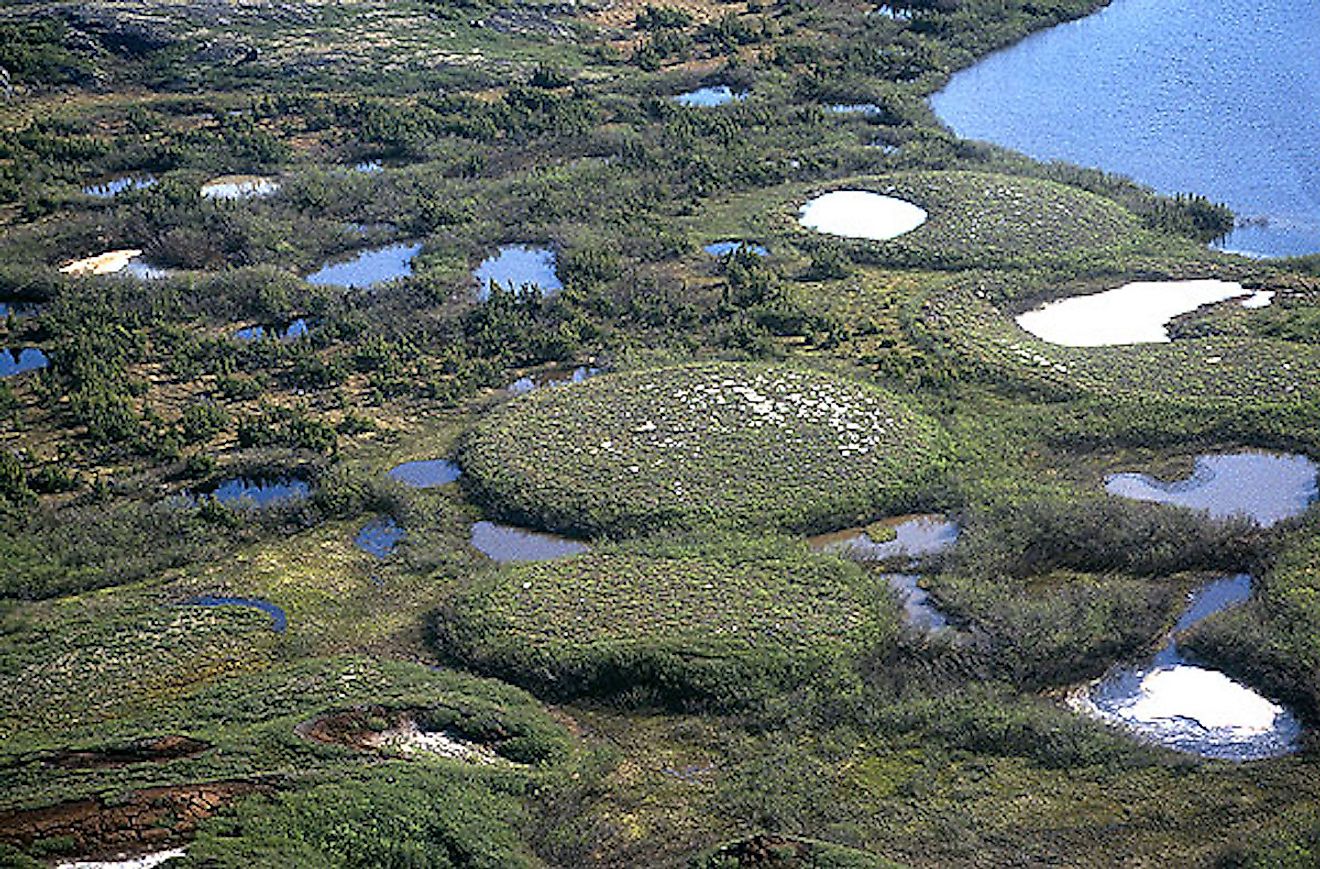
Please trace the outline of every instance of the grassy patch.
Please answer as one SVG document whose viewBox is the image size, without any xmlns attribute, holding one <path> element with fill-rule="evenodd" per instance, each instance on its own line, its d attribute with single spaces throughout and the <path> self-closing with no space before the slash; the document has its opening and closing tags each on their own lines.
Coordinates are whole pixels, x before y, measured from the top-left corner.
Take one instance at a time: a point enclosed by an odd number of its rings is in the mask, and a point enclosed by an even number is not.
<svg viewBox="0 0 1320 869">
<path fill-rule="evenodd" d="M 625 693 L 665 701 L 741 699 L 773 685 L 800 681 L 850 657 L 891 641 L 898 629 L 893 604 L 857 568 L 835 557 L 810 555 L 803 544 L 731 538 L 718 545 L 673 544 L 643 550 L 639 544 L 606 548 L 564 561 L 520 565 L 491 572 L 449 598 L 435 618 L 435 634 L 441 651 L 477 668 L 558 696 Z"/>
<path fill-rule="evenodd" d="M 581 533 L 622 535 L 662 527 L 778 527 L 805 531 L 844 527 L 913 505 L 940 468 L 943 440 L 937 425 L 894 395 L 869 386 L 793 367 L 735 364 L 702 364 L 600 377 L 569 388 L 539 392 L 511 403 L 479 423 L 459 454 L 471 493 L 500 515 L 552 529 Z"/>
</svg>

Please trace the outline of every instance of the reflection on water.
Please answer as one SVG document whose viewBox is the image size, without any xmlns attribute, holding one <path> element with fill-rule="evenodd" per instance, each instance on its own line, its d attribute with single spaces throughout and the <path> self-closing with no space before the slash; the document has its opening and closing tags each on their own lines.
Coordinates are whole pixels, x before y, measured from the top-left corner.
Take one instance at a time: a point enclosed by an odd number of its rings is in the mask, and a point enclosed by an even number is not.
<svg viewBox="0 0 1320 869">
<path fill-rule="evenodd" d="M 557 535 L 509 526 L 486 521 L 479 521 L 472 526 L 470 539 L 473 546 L 494 561 L 503 563 L 552 560 L 589 552 L 589 547 L 583 543 Z"/>
<path fill-rule="evenodd" d="M 1258 451 L 1245 451 L 1240 453 L 1202 456 L 1197 457 L 1194 474 L 1183 481 L 1165 482 L 1140 473 L 1113 474 L 1106 478 L 1105 487 L 1110 494 L 1138 500 L 1171 504 L 1204 511 L 1217 520 L 1243 515 L 1266 527 L 1303 513 L 1317 497 L 1317 467 L 1306 456 Z"/>
<path fill-rule="evenodd" d="M 157 180 L 149 174 L 142 175 L 117 177 L 103 182 L 84 186 L 81 191 L 88 196 L 105 199 L 112 198 L 125 191 L 143 189 L 153 186 Z"/>
<path fill-rule="evenodd" d="M 555 252 L 549 248 L 524 245 L 501 246 L 497 254 L 486 259 L 474 270 L 473 276 L 478 288 L 478 299 L 487 299 L 492 281 L 501 287 L 521 288 L 527 286 L 538 287 L 545 295 L 553 294 L 563 288 L 556 271 L 557 260 Z"/>
<path fill-rule="evenodd" d="M 368 288 L 392 280 L 410 276 L 412 272 L 412 261 L 422 249 L 421 243 L 401 243 L 380 248 L 364 250 L 349 258 L 327 263 L 306 278 L 309 283 L 316 285 L 333 285 L 354 288 Z"/>
<path fill-rule="evenodd" d="M 919 586 L 920 576 L 913 574 L 887 574 L 883 577 L 898 596 L 903 607 L 905 621 L 912 626 L 932 633 L 946 628 L 949 624 L 946 618 L 932 603 L 928 592 Z"/>
<path fill-rule="evenodd" d="M 808 541 L 814 550 L 832 552 L 861 561 L 878 562 L 898 558 L 915 559 L 944 551 L 958 539 L 959 531 L 956 524 L 939 515 L 925 515 L 894 517 L 882 520 L 864 528 L 855 528 L 812 537 Z"/>
<path fill-rule="evenodd" d="M 308 331 L 308 325 L 305 318 L 298 318 L 282 328 L 272 327 L 268 330 L 265 326 L 257 325 L 241 328 L 235 331 L 234 337 L 241 341 L 255 341 L 263 338 L 270 334 L 274 334 L 282 341 L 291 341 L 305 336 Z"/>
<path fill-rule="evenodd" d="M 207 489 L 199 490 L 198 494 L 215 498 L 219 502 L 234 506 L 260 508 L 279 503 L 304 500 L 310 495 L 310 484 L 304 480 L 288 476 L 241 476 L 226 479 Z"/>
<path fill-rule="evenodd" d="M 765 257 L 769 255 L 769 251 L 764 245 L 738 240 L 725 240 L 706 245 L 703 249 L 707 254 L 718 257 L 728 256 L 737 250 L 741 249 L 760 257 Z"/>
<path fill-rule="evenodd" d="M 412 488 L 426 489 L 442 486 L 456 481 L 461 475 L 461 470 L 454 462 L 441 459 L 404 462 L 388 471 L 388 476 Z"/>
</svg>

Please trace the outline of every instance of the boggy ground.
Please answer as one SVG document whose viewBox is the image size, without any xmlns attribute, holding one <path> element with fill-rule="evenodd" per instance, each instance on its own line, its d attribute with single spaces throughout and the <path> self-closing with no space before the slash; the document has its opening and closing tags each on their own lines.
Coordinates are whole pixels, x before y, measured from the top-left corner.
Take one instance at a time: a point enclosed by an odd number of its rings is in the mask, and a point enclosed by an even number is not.
<svg viewBox="0 0 1320 869">
<path fill-rule="evenodd" d="M 1204 249 L 1225 218 L 1206 202 L 1164 199 L 1122 180 L 959 141 L 935 123 L 923 100 L 955 67 L 1096 4 L 959 3 L 888 16 L 856 3 L 379 4 L 32 3 L 0 12 L 0 60 L 9 86 L 0 117 L 0 301 L 36 304 L 0 322 L 0 345 L 42 348 L 51 367 L 0 381 L 0 832 L 2 861 L 23 865 L 189 842 L 187 863 L 211 866 L 473 866 L 888 865 L 1313 865 L 1320 839 L 1315 748 L 1257 764 L 1209 762 L 1142 745 L 1063 708 L 1063 692 L 1161 641 L 1188 586 L 1210 574 L 1253 572 L 1256 598 L 1201 625 L 1187 646 L 1315 722 L 1314 516 L 1264 531 L 1103 496 L 1103 474 L 1130 465 L 1187 467 L 1197 453 L 1251 446 L 1320 454 L 1309 367 L 1318 322 L 1313 262 L 1253 263 Z M 802 445 L 759 433 L 715 464 L 679 463 L 662 482 L 704 495 L 703 509 L 657 518 L 657 476 L 545 459 L 622 403 L 615 384 L 646 384 L 693 371 L 790 372 L 839 390 L 845 432 L 857 397 L 877 397 L 904 425 L 863 459 L 804 431 Z M 1017 329 L 1010 316 L 1040 299 L 1160 277 L 1222 277 L 1282 291 L 1269 310 L 1197 312 L 1179 321 L 1167 346 L 1073 350 L 1044 345 Z M 733 542 L 723 524 L 790 535 L 868 522 L 907 508 L 948 512 L 964 529 L 957 548 L 916 568 L 957 629 L 944 637 L 905 631 L 876 571 L 811 555 L 790 537 Z M 912 198 L 932 215 L 921 229 L 882 245 L 822 237 L 797 225 L 799 205 L 824 190 L 860 188 Z M 602 537 L 591 557 L 552 564 L 497 568 L 468 545 L 470 525 L 500 505 L 516 493 L 519 518 Z M 550 245 L 564 290 L 551 300 L 504 287 L 480 303 L 470 271 L 503 244 Z M 340 254 L 406 241 L 423 244 L 410 277 L 365 290 L 310 285 L 301 278 Z M 655 668 L 657 639 L 690 625 L 810 625 L 765 672 L 762 649 L 665 646 L 673 671 Z M 409 720 L 507 760 L 373 750 L 302 737 L 308 722 L 339 721 L 360 742 Z M 254 512 L 185 496 L 230 476 L 296 473 L 312 486 L 308 500 Z M 62 264 L 116 249 L 141 249 L 171 277 L 121 280 L 61 275 Z M 412 491 L 385 476 L 401 461 L 461 457 L 496 443 L 454 485 Z M 504 386 L 551 363 L 612 371 L 585 383 L 511 399 Z M 275 195 L 216 203 L 198 195 L 212 177 L 251 173 L 279 181 Z M 363 523 L 385 514 L 405 528 L 397 551 L 379 560 L 352 545 Z M 669 97 L 700 85 L 727 85 L 750 96 L 726 107 L 687 110 Z M 253 608 L 187 606 L 202 595 L 268 600 L 289 618 L 283 633 Z M 547 677 L 583 659 L 619 678 L 549 691 Z M 149 172 L 157 183 L 101 200 L 82 187 Z M 710 257 L 701 247 L 728 238 L 763 244 L 771 254 Z M 501 425 L 557 412 L 534 442 Z M 809 486 L 788 484 L 827 446 L 835 449 Z M 574 513 L 580 492 L 595 492 L 611 509 Z M 496 668 L 537 694 L 461 669 Z M 871 114 L 834 115 L 834 103 L 874 103 Z M 273 337 L 239 342 L 233 333 L 256 323 Z M 274 335 L 301 317 L 308 332 L 287 341 Z"/>
</svg>

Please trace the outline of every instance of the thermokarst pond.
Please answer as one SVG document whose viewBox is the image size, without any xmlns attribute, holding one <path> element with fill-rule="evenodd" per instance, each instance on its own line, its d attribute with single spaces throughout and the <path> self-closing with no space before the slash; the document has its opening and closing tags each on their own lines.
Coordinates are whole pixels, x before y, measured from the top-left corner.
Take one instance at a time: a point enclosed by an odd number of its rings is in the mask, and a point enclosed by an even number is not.
<svg viewBox="0 0 1320 869">
<path fill-rule="evenodd" d="M 255 198 L 264 198 L 274 195 L 280 188 L 279 182 L 270 177 L 251 175 L 231 175 L 218 177 L 204 184 L 200 190 L 200 196 L 205 199 L 220 200 L 233 200 Z"/>
<path fill-rule="evenodd" d="M 470 540 L 472 546 L 494 561 L 501 563 L 552 560 L 588 552 L 590 548 L 586 544 L 557 535 L 504 525 L 488 521 L 479 521 L 472 526 Z"/>
<path fill-rule="evenodd" d="M 297 318 L 282 328 L 257 325 L 241 328 L 235 331 L 234 337 L 241 341 L 252 341 L 259 340 L 269 335 L 275 335 L 280 341 L 293 341 L 306 335 L 309 327 L 305 318 Z"/>
<path fill-rule="evenodd" d="M 1138 500 L 1172 504 L 1206 512 L 1216 519 L 1245 516 L 1265 527 L 1302 514 L 1317 497 L 1317 466 L 1305 456 L 1254 451 L 1245 451 L 1241 453 L 1199 456 L 1193 474 L 1185 480 L 1166 482 L 1141 473 L 1112 474 L 1105 479 L 1105 488 L 1111 494 Z"/>
<path fill-rule="evenodd" d="M 799 221 L 802 226 L 822 233 L 849 238 L 872 240 L 888 240 L 910 232 L 927 221 L 926 211 L 911 203 L 892 197 L 864 191 L 841 190 L 824 194 L 809 201 L 801 207 Z"/>
<path fill-rule="evenodd" d="M 745 100 L 749 94 L 745 91 L 735 91 L 727 85 L 701 87 L 675 96 L 674 100 L 681 105 L 688 107 L 715 107 Z"/>
<path fill-rule="evenodd" d="M 453 462 L 441 459 L 404 462 L 388 471 L 388 476 L 411 488 L 426 489 L 438 487 L 455 482 L 461 475 L 461 469 Z"/>
<path fill-rule="evenodd" d="M 313 285 L 332 286 L 342 286 L 352 288 L 367 288 L 412 275 L 412 261 L 422 249 L 421 243 L 401 243 L 362 251 L 348 258 L 326 263 L 317 271 L 307 276 L 306 280 Z"/>
<path fill-rule="evenodd" d="M 1128 729 L 1141 738 L 1181 751 L 1206 757 L 1244 761 L 1280 756 L 1296 750 L 1302 727 L 1293 713 L 1218 671 L 1190 664 L 1178 651 L 1176 636 L 1208 617 L 1250 598 L 1251 578 L 1241 574 L 1209 583 L 1195 592 L 1161 650 L 1145 667 L 1119 666 L 1094 683 L 1074 693 L 1069 702 L 1075 709 Z"/>
<path fill-rule="evenodd" d="M 738 240 L 725 240 L 712 243 L 703 247 L 704 252 L 712 256 L 719 257 L 727 256 L 740 249 L 761 257 L 769 256 L 769 251 L 764 245 Z"/>
<path fill-rule="evenodd" d="M 1015 319 L 1024 330 L 1048 342 L 1065 346 L 1086 347 L 1170 342 L 1167 325 L 1175 318 L 1209 304 L 1240 298 L 1242 307 L 1257 308 L 1269 305 L 1275 293 L 1269 291 L 1248 291 L 1240 283 L 1215 280 L 1190 280 L 1166 282 L 1134 282 L 1104 292 L 1061 299 L 1020 315 Z"/>
<path fill-rule="evenodd" d="M 212 487 L 198 491 L 199 495 L 209 496 L 226 505 L 251 508 L 262 508 L 281 503 L 304 500 L 310 495 L 310 485 L 307 481 L 289 476 L 266 477 L 262 476 L 242 476 L 225 479 Z"/>
<path fill-rule="evenodd" d="M 38 348 L 29 347 L 25 348 L 0 348 L 0 378 L 13 376 L 30 371 L 44 368 L 48 366 L 49 360 L 44 352 Z"/>
<path fill-rule="evenodd" d="M 486 259 L 474 270 L 473 277 L 477 285 L 478 298 L 482 300 L 488 298 L 492 282 L 500 286 L 514 288 L 535 287 L 548 296 L 563 289 L 556 270 L 557 260 L 555 252 L 548 248 L 519 244 L 501 246 L 497 254 Z"/>
<path fill-rule="evenodd" d="M 81 191 L 86 195 L 103 199 L 109 199 L 127 191 L 145 189 L 154 185 L 156 181 L 154 176 L 147 174 L 116 177 L 106 181 L 84 186 Z"/>
<path fill-rule="evenodd" d="M 580 383 L 601 373 L 601 369 L 591 366 L 578 366 L 572 369 L 556 368 L 524 376 L 507 386 L 505 390 L 514 395 L 523 395 L 544 388 L 555 388 Z"/>
<path fill-rule="evenodd" d="M 405 536 L 404 530 L 392 516 L 379 516 L 366 523 L 355 537 L 354 542 L 358 548 L 378 558 L 385 558 L 392 554 L 398 544 Z"/>
</svg>

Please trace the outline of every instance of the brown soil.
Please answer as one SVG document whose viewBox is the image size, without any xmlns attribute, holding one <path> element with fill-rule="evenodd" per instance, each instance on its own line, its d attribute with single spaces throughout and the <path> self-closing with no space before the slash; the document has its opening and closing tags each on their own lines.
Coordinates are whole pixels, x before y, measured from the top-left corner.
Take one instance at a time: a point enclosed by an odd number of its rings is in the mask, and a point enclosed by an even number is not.
<svg viewBox="0 0 1320 869">
<path fill-rule="evenodd" d="M 208 743 L 180 735 L 168 735 L 159 737 L 139 740 L 124 746 L 99 750 L 69 750 L 57 752 L 42 759 L 44 763 L 64 769 L 93 769 L 148 762 L 161 763 L 198 756 L 210 748 Z"/>
<path fill-rule="evenodd" d="M 210 817 L 238 797 L 262 789 L 252 782 L 231 781 L 136 790 L 111 803 L 101 798 L 72 801 L 34 809 L 0 810 L 0 842 L 24 848 L 34 841 L 56 837 L 69 837 L 74 843 L 76 853 L 96 855 L 125 851 L 146 851 L 179 842 L 193 832 L 200 821 Z"/>
</svg>

